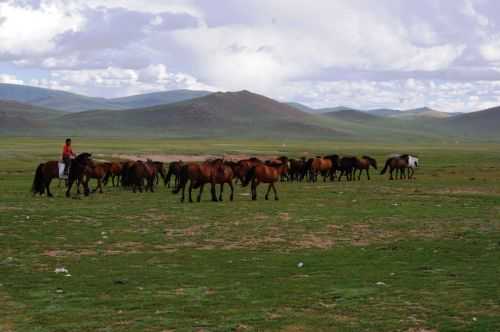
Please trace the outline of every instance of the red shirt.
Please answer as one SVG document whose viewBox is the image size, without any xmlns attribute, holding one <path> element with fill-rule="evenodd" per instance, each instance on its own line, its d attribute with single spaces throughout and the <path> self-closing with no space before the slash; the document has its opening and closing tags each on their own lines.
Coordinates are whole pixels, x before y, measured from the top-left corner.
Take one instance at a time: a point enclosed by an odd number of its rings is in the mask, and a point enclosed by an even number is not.
<svg viewBox="0 0 500 332">
<path fill-rule="evenodd" d="M 72 150 L 71 146 L 70 146 L 66 144 L 64 144 L 63 149 L 63 158 L 65 157 L 69 157 L 74 156 L 73 150 Z"/>
</svg>

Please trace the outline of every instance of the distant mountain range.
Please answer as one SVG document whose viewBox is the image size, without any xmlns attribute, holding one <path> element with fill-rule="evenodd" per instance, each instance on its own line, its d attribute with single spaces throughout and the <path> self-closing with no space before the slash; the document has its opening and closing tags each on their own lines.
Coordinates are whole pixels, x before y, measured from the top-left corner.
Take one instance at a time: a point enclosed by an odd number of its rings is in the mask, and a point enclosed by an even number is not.
<svg viewBox="0 0 500 332">
<path fill-rule="evenodd" d="M 315 109 L 296 103 L 283 103 L 248 91 L 211 93 L 207 91 L 181 90 L 153 93 L 114 99 L 94 98 L 60 91 L 0 83 L 0 135 L 144 136 L 149 137 L 232 137 L 287 138 L 321 138 L 407 141 L 463 138 L 474 139 L 500 140 L 500 107 L 466 114 L 453 114 L 437 111 L 426 107 L 411 110 L 375 109 L 365 111 L 342 107 Z"/>
<path fill-rule="evenodd" d="M 389 109 L 382 108 L 378 109 L 360 110 L 348 107 L 342 106 L 315 109 L 298 103 L 292 102 L 287 104 L 305 112 L 316 114 L 329 114 L 341 111 L 356 111 L 366 113 L 377 116 L 384 117 L 407 119 L 411 119 L 423 117 L 424 118 L 445 118 L 461 114 L 463 113 L 453 113 L 437 111 L 427 107 L 418 108 L 405 110 Z"/>
<path fill-rule="evenodd" d="M 10 100 L 50 109 L 66 111 L 67 112 L 79 112 L 89 110 L 119 110 L 160 105 L 201 97 L 212 93 L 208 91 L 178 90 L 168 91 L 144 94 L 120 98 L 109 99 L 103 98 L 89 97 L 63 91 L 13 84 L 4 84 L 0 83 L 0 100 Z"/>
</svg>

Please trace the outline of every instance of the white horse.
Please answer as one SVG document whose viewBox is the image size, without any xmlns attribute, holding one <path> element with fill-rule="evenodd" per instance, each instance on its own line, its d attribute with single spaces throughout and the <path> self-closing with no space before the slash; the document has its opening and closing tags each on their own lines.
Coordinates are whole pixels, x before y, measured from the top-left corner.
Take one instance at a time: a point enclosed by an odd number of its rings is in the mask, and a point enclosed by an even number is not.
<svg viewBox="0 0 500 332">
<path fill-rule="evenodd" d="M 412 179 L 416 168 L 420 167 L 419 166 L 419 159 L 414 156 L 410 155 L 408 155 L 408 179 Z"/>
<path fill-rule="evenodd" d="M 419 159 L 416 157 L 412 155 L 408 154 L 393 154 L 389 155 L 389 158 L 397 158 L 406 157 L 408 165 L 407 169 L 408 171 L 408 179 L 412 179 L 415 171 L 419 166 Z M 404 177 L 406 177 L 405 172 L 404 170 L 401 170 L 403 178 Z M 397 170 L 396 172 L 396 178 L 397 176 Z"/>
</svg>

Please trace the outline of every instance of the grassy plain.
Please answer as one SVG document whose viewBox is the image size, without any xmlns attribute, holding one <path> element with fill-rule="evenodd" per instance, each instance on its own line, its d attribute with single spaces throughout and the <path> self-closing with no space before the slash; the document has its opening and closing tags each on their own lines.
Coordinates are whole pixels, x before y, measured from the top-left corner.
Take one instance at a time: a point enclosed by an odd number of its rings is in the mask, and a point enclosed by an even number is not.
<svg viewBox="0 0 500 332">
<path fill-rule="evenodd" d="M 0 143 L 0 331 L 297 331 L 499 331 L 500 324 L 500 146 L 492 144 L 458 144 L 441 142 L 403 145 L 378 143 L 311 141 L 158 140 L 74 139 L 75 151 L 90 151 L 104 160 L 113 154 L 243 154 L 300 156 L 306 153 L 370 154 L 381 164 L 389 153 L 409 151 L 418 155 L 422 163 L 414 181 L 391 181 L 373 171 L 371 181 L 279 184 L 280 201 L 264 201 L 261 187 L 257 203 L 249 200 L 248 189 L 237 186 L 235 202 L 211 203 L 206 195 L 203 203 L 183 204 L 162 185 L 156 193 L 136 194 L 107 186 L 104 193 L 81 199 L 66 199 L 54 183 L 55 199 L 32 197 L 29 192 L 35 167 L 39 162 L 57 158 L 63 140 L 46 138 L 1 138 Z M 53 271 L 64 266 L 71 276 Z"/>
</svg>

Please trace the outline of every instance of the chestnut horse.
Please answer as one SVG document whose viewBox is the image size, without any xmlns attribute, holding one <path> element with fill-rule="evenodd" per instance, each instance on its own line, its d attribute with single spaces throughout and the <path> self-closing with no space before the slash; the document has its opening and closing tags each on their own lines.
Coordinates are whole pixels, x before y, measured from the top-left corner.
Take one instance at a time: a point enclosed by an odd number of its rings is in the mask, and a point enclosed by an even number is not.
<svg viewBox="0 0 500 332">
<path fill-rule="evenodd" d="M 233 182 L 234 174 L 233 167 L 236 167 L 234 163 L 230 162 L 226 162 L 221 159 L 217 159 L 211 162 L 213 167 L 212 182 L 215 184 L 220 184 L 219 201 L 223 201 L 223 192 L 224 184 L 228 184 L 231 190 L 230 197 L 230 201 L 234 201 L 234 189 Z"/>
<path fill-rule="evenodd" d="M 240 160 L 238 163 L 237 167 L 235 167 L 235 175 L 236 179 L 241 181 L 243 183 L 246 175 L 249 170 L 254 167 L 263 163 L 260 159 L 253 157 L 252 158 Z"/>
<path fill-rule="evenodd" d="M 389 167 L 390 176 L 390 180 L 394 180 L 393 173 L 394 170 L 396 170 L 396 179 L 398 175 L 398 170 L 400 173 L 400 177 L 398 178 L 402 179 L 405 171 L 405 169 L 409 167 L 408 160 L 408 155 L 400 155 L 402 156 L 397 156 L 391 157 L 386 160 L 385 165 L 383 169 L 380 174 L 385 174 L 385 173 Z"/>
<path fill-rule="evenodd" d="M 184 202 L 185 198 L 185 188 L 188 181 L 190 182 L 188 190 L 189 192 L 189 202 L 192 203 L 192 189 L 200 188 L 199 193 L 197 197 L 197 201 L 200 202 L 205 183 L 211 183 L 211 189 L 212 201 L 217 202 L 215 191 L 215 185 L 212 181 L 212 175 L 213 171 L 212 166 L 209 162 L 204 162 L 201 164 L 192 162 L 182 165 L 179 176 L 179 182 L 176 188 L 171 193 L 176 194 L 182 190 L 181 202 Z"/>
<path fill-rule="evenodd" d="M 119 186 L 121 174 L 124 162 L 110 162 L 110 166 L 109 170 L 104 179 L 104 186 L 108 183 L 110 176 L 111 178 L 113 188 L 115 186 L 115 179 L 117 180 L 116 182 L 116 186 Z"/>
<path fill-rule="evenodd" d="M 84 170 L 84 181 L 87 185 L 90 179 L 97 179 L 97 185 L 93 192 L 99 191 L 99 193 L 103 193 L 102 187 L 102 183 L 105 178 L 110 172 L 112 163 L 107 162 L 101 163 L 97 163 L 90 161 Z M 78 183 L 77 188 L 77 193 L 81 192 L 79 191 L 80 183 Z"/>
<path fill-rule="evenodd" d="M 323 181 L 326 182 L 326 178 L 329 176 L 333 166 L 332 160 L 320 157 L 315 157 L 317 158 L 314 158 L 311 164 L 311 178 L 312 182 L 316 182 L 319 174 L 323 175 Z"/>
<path fill-rule="evenodd" d="M 367 178 L 369 181 L 370 179 L 369 169 L 371 165 L 376 171 L 377 167 L 377 164 L 375 159 L 368 156 L 362 156 L 360 159 L 356 158 L 356 160 L 354 172 L 354 176 L 356 176 L 356 170 L 359 170 L 358 179 L 359 181 L 363 170 L 367 171 L 366 172 Z"/>
<path fill-rule="evenodd" d="M 245 188 L 251 181 L 251 190 L 252 200 L 257 200 L 257 186 L 261 183 L 267 183 L 269 184 L 265 197 L 267 201 L 271 189 L 273 189 L 275 201 L 279 199 L 277 193 L 274 183 L 280 180 L 281 175 L 288 173 L 288 165 L 285 163 L 277 162 L 273 162 L 266 165 L 264 164 L 260 164 L 253 167 L 247 172 L 242 184 Z"/>
</svg>

